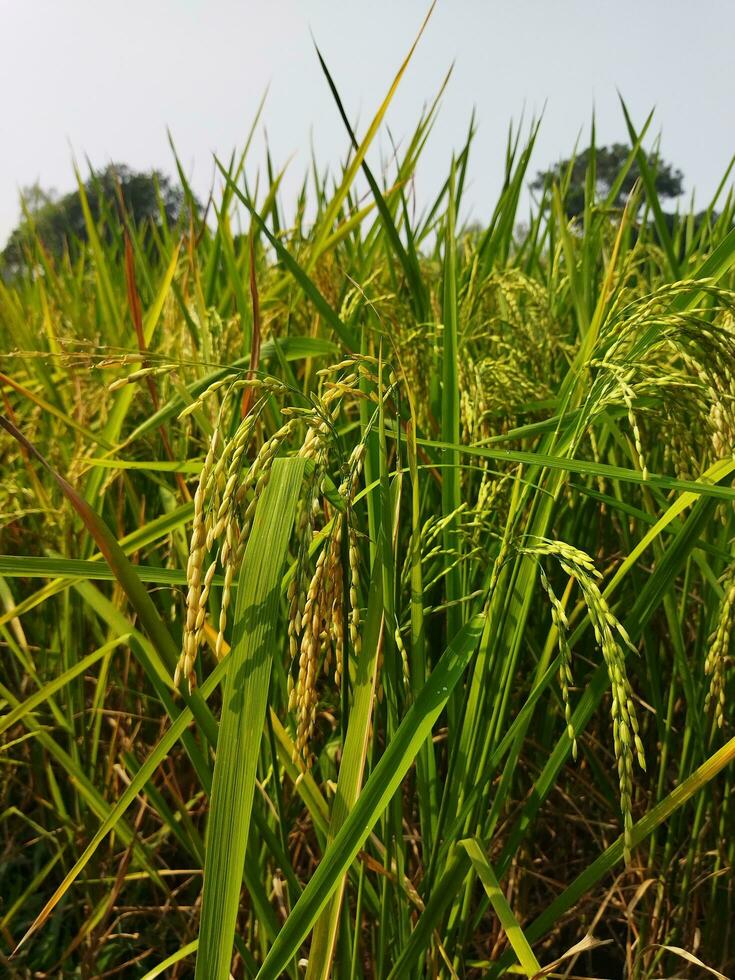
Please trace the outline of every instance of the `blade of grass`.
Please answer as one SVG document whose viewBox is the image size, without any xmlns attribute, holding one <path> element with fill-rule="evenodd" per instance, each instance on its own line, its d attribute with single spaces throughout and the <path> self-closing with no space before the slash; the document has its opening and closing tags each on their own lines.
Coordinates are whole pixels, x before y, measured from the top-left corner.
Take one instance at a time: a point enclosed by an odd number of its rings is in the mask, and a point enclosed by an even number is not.
<svg viewBox="0 0 735 980">
<path fill-rule="evenodd" d="M 303 460 L 275 460 L 271 476 L 258 507 L 242 564 L 234 620 L 234 640 L 228 657 L 230 664 L 224 693 L 210 808 L 196 977 L 208 980 L 228 980 L 230 968 L 260 744 L 264 724 L 272 659 L 278 649 L 276 633 L 280 611 L 280 582 L 304 468 Z"/>
<path fill-rule="evenodd" d="M 541 968 L 501 888 L 498 880 L 477 839 L 472 838 L 460 841 L 460 845 L 464 848 L 484 888 L 503 929 L 523 971 L 528 978 L 534 978 L 541 972 Z"/>
</svg>

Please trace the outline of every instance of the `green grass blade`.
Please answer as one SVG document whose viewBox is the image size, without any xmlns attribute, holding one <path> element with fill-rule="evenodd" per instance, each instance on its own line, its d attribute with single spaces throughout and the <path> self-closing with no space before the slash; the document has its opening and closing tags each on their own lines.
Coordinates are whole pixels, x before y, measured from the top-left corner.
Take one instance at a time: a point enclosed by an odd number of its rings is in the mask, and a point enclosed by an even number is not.
<svg viewBox="0 0 735 980">
<path fill-rule="evenodd" d="M 458 531 L 458 509 L 461 503 L 459 456 L 456 446 L 460 441 L 460 411 L 459 406 L 460 390 L 458 376 L 458 320 L 457 265 L 455 223 L 455 165 L 453 160 L 450 178 L 444 249 L 441 419 L 442 440 L 444 445 L 442 452 L 442 510 L 446 524 L 443 535 L 444 547 L 452 564 L 446 577 L 447 621 L 447 637 L 454 636 L 462 623 L 462 610 L 458 602 L 461 597 L 461 573 L 459 563 L 461 555 L 461 541 Z"/>
<path fill-rule="evenodd" d="M 645 153 L 640 146 L 640 141 L 632 122 L 625 102 L 621 98 L 620 100 L 632 145 L 637 145 L 636 158 L 643 182 L 645 186 L 647 197 L 653 211 L 656 228 L 662 245 L 667 258 L 673 279 L 678 280 L 681 276 L 678 259 L 675 254 L 668 227 L 665 220 L 656 188 L 655 177 Z"/>
<path fill-rule="evenodd" d="M 280 583 L 298 495 L 303 477 L 304 462 L 296 459 L 276 461 L 258 508 L 243 560 L 234 619 L 234 639 L 224 694 L 211 799 L 196 976 L 202 980 L 228 980 L 230 967 L 260 745 L 265 717 L 272 660 L 280 648 L 275 636 L 280 614 Z"/>
<path fill-rule="evenodd" d="M 540 973 L 541 968 L 500 886 L 499 882 L 480 845 L 476 838 L 460 841 L 481 881 L 496 914 L 522 969 L 528 978 L 536 977 Z"/>
<path fill-rule="evenodd" d="M 311 268 L 321 253 L 324 240 L 332 230 L 334 222 L 361 166 L 367 152 L 377 133 L 422 35 L 433 12 L 436 0 L 434 0 L 406 57 L 400 67 L 386 95 L 372 121 L 364 138 L 357 148 L 351 161 L 344 171 L 340 184 L 321 218 L 312 245 L 309 268 Z"/>
</svg>

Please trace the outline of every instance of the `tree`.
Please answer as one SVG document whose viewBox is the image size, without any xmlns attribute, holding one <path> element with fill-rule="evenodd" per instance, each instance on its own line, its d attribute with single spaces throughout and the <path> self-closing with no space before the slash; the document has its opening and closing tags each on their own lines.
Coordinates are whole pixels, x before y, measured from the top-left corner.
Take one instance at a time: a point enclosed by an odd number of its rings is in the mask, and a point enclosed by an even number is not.
<svg viewBox="0 0 735 980">
<path fill-rule="evenodd" d="M 102 172 L 93 174 L 83 186 L 95 224 L 103 213 L 122 218 L 122 210 L 137 227 L 145 229 L 149 225 L 160 226 L 164 218 L 169 225 L 177 222 L 185 210 L 185 195 L 183 190 L 160 171 L 138 172 L 123 164 L 110 163 Z M 36 184 L 22 190 L 23 218 L 11 234 L 2 253 L 3 264 L 9 273 L 16 273 L 26 265 L 28 250 L 35 238 L 39 239 L 48 253 L 57 258 L 67 249 L 74 251 L 88 236 L 79 189 L 60 197 L 53 191 L 46 191 Z"/>
<path fill-rule="evenodd" d="M 591 158 L 591 148 L 587 148 L 572 159 L 563 160 L 547 170 L 539 172 L 530 186 L 532 190 L 542 191 L 551 179 L 559 181 L 564 179 L 571 165 L 571 174 L 564 204 L 567 215 L 571 218 L 582 215 L 584 208 L 586 177 Z M 630 154 L 630 147 L 619 143 L 595 148 L 595 172 L 597 198 L 606 198 L 611 191 Z M 655 187 L 660 199 L 671 199 L 678 197 L 683 191 L 683 173 L 652 153 L 648 158 L 649 165 L 655 174 Z M 639 166 L 635 160 L 624 177 L 612 203 L 614 207 L 622 208 L 636 181 L 640 176 Z"/>
</svg>

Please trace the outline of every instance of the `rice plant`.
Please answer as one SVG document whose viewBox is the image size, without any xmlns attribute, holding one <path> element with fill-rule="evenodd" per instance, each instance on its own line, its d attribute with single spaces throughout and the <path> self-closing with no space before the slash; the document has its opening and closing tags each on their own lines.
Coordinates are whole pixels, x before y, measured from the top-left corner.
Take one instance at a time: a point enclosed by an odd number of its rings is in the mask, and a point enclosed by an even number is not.
<svg viewBox="0 0 735 980">
<path fill-rule="evenodd" d="M 366 161 L 406 64 L 362 139 L 353 131 L 325 65 L 350 150 L 343 171 L 325 177 L 315 166 L 293 208 L 281 199 L 279 172 L 269 157 L 260 171 L 250 148 L 222 163 L 209 210 L 137 228 L 117 206 L 85 213 L 86 235 L 54 260 L 38 236 L 28 243 L 26 270 L 0 282 L 2 416 L 0 507 L 1 778 L 0 957 L 6 976 L 386 978 L 566 975 L 651 977 L 735 973 L 732 665 L 735 388 L 735 206 L 725 184 L 704 213 L 664 221 L 647 152 L 651 118 L 638 130 L 623 105 L 631 153 L 642 177 L 623 210 L 596 194 L 593 128 L 583 215 L 566 218 L 564 177 L 545 186 L 529 215 L 519 213 L 538 126 L 509 132 L 502 193 L 484 226 L 464 225 L 463 194 L 473 131 L 447 162 L 447 179 L 427 209 L 416 209 L 411 185 L 439 105 L 434 101 L 384 171 L 376 175 Z M 186 201 L 195 200 L 179 166 Z"/>
</svg>

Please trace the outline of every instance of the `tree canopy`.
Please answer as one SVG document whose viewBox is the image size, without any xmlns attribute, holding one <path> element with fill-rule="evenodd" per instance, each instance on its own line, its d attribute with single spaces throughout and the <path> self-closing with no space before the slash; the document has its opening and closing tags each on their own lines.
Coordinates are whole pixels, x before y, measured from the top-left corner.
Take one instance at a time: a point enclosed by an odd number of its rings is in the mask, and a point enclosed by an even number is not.
<svg viewBox="0 0 735 980">
<path fill-rule="evenodd" d="M 566 213 L 570 218 L 580 216 L 584 210 L 586 174 L 591 162 L 592 148 L 588 148 L 571 158 L 563 160 L 546 170 L 539 172 L 530 186 L 532 190 L 542 190 L 551 179 L 561 181 L 572 168 L 564 203 Z M 616 143 L 611 145 L 594 148 L 597 198 L 608 196 L 625 165 L 631 148 L 624 144 Z M 682 193 L 684 176 L 682 172 L 652 153 L 647 159 L 655 176 L 655 185 L 659 198 L 663 200 L 674 199 Z M 622 181 L 611 203 L 616 207 L 622 207 L 640 175 L 638 164 L 634 161 Z"/>
<path fill-rule="evenodd" d="M 159 170 L 136 171 L 124 164 L 111 163 L 101 172 L 93 173 L 83 186 L 92 217 L 96 224 L 102 213 L 125 214 L 136 227 L 176 223 L 186 209 L 185 191 Z M 37 235 L 49 255 L 58 258 L 67 249 L 73 250 L 75 243 L 87 240 L 88 235 L 79 188 L 62 196 L 34 184 L 21 192 L 23 217 L 11 234 L 2 253 L 3 264 L 10 271 L 18 271 L 25 266 L 29 244 Z"/>
</svg>

